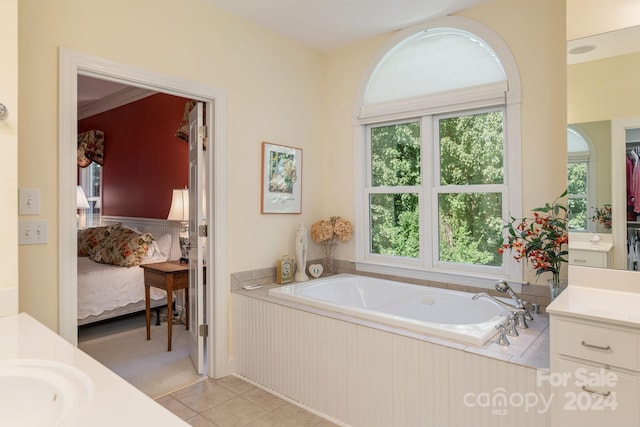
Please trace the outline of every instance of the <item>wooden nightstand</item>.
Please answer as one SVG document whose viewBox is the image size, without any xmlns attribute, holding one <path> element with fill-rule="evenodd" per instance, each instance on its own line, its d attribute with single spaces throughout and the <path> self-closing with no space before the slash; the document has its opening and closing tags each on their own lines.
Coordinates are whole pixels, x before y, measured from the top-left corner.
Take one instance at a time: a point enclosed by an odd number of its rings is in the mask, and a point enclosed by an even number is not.
<svg viewBox="0 0 640 427">
<path fill-rule="evenodd" d="M 151 316 L 150 307 L 150 286 L 163 289 L 167 292 L 167 306 L 168 347 L 167 351 L 171 351 L 172 342 L 173 294 L 173 290 L 185 289 L 185 317 L 186 329 L 189 330 L 189 264 L 181 264 L 177 261 L 164 262 L 147 264 L 141 264 L 140 267 L 144 269 L 145 298 L 146 316 L 146 326 L 147 340 L 150 340 L 150 320 Z"/>
</svg>

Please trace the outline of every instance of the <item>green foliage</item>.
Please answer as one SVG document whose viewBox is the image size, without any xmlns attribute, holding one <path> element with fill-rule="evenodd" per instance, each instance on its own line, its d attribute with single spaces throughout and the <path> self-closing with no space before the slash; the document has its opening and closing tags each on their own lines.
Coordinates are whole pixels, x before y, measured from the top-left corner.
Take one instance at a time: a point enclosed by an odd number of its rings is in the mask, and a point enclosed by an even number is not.
<svg viewBox="0 0 640 427">
<path fill-rule="evenodd" d="M 504 178 L 503 155 L 503 118 L 502 111 L 448 118 L 440 121 L 440 151 L 441 185 L 502 184 Z"/>
<path fill-rule="evenodd" d="M 583 162 L 581 163 L 568 163 L 568 185 L 567 190 L 568 194 L 572 196 L 568 202 L 568 225 L 570 230 L 587 230 L 587 164 Z"/>
<path fill-rule="evenodd" d="M 503 111 L 485 113 L 448 118 L 439 120 L 441 185 L 465 186 L 470 185 L 502 184 L 504 180 L 503 137 Z M 497 251 L 502 243 L 502 199 L 500 193 L 489 193 L 477 190 L 473 192 L 440 194 L 438 200 L 440 260 L 450 262 L 486 265 L 501 265 L 503 258 Z M 373 187 L 408 187 L 421 185 L 421 146 L 420 121 L 376 127 L 371 130 L 371 179 Z M 419 200 L 417 193 L 386 192 L 370 195 L 371 232 L 371 253 L 409 257 L 420 257 Z"/>
<path fill-rule="evenodd" d="M 420 125 L 418 121 L 414 122 L 373 128 L 371 133 L 372 179 L 372 186 L 409 186 L 420 185 L 421 181 L 420 158 Z"/>
</svg>

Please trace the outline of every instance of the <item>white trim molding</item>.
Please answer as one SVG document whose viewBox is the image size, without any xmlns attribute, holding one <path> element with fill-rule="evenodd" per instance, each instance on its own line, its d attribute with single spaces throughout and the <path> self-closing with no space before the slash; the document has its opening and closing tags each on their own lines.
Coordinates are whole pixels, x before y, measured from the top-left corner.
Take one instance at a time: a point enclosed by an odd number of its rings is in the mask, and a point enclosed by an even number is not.
<svg viewBox="0 0 640 427">
<path fill-rule="evenodd" d="M 207 219 L 213 239 L 208 239 L 206 251 L 208 264 L 206 281 L 210 284 L 205 303 L 208 307 L 206 320 L 212 333 L 207 342 L 207 367 L 209 376 L 217 378 L 230 374 L 232 365 L 228 350 L 228 320 L 229 276 L 227 271 L 226 234 L 227 217 L 226 208 L 227 189 L 226 166 L 226 92 L 207 85 L 112 61 L 65 48 L 59 48 L 59 213 L 59 334 L 73 344 L 77 344 L 77 253 L 75 196 L 76 185 L 77 95 L 77 75 L 83 75 L 116 82 L 152 91 L 165 93 L 201 101 L 207 104 L 207 123 L 215 124 L 208 136 L 208 146 L 214 148 L 206 151 L 214 172 L 208 176 Z"/>
</svg>

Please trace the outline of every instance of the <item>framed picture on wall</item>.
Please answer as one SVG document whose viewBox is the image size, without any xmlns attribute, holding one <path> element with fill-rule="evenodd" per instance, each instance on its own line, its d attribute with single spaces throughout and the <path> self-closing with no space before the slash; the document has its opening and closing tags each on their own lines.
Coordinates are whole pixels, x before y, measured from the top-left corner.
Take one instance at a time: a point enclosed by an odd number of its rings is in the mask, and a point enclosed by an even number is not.
<svg viewBox="0 0 640 427">
<path fill-rule="evenodd" d="M 261 203 L 261 214 L 301 214 L 301 206 L 302 149 L 262 142 L 262 180 Z"/>
</svg>

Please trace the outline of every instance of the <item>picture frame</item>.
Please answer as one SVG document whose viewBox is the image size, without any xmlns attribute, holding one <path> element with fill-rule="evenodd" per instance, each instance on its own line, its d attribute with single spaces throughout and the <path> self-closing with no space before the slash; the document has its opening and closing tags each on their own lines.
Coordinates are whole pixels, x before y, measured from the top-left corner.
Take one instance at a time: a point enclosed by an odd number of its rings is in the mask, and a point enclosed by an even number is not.
<svg viewBox="0 0 640 427">
<path fill-rule="evenodd" d="M 261 203 L 261 214 L 301 214 L 302 162 L 302 149 L 266 142 L 262 142 L 262 180 Z"/>
</svg>

